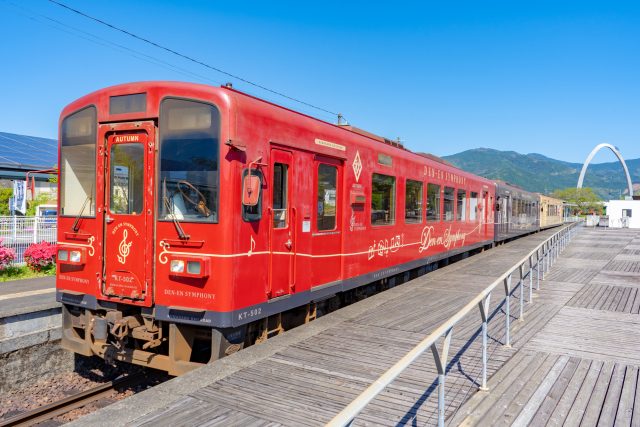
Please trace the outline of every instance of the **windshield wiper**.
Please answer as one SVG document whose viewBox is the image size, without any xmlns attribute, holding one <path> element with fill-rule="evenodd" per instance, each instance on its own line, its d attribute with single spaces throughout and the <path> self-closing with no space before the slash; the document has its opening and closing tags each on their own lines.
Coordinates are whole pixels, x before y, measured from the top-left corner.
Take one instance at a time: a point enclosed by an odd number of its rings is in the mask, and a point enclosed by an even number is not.
<svg viewBox="0 0 640 427">
<path fill-rule="evenodd" d="M 166 185 L 166 177 L 163 181 L 163 199 L 166 210 L 171 213 L 167 214 L 171 217 L 180 239 L 183 240 L 187 240 L 191 237 L 185 233 L 171 206 L 170 200 L 167 196 Z"/>
<path fill-rule="evenodd" d="M 87 204 L 91 199 L 91 197 L 87 196 L 84 202 L 80 211 L 76 217 L 74 222 L 72 226 L 72 231 L 77 233 L 79 230 L 79 221 L 82 216 L 82 215 Z"/>
</svg>

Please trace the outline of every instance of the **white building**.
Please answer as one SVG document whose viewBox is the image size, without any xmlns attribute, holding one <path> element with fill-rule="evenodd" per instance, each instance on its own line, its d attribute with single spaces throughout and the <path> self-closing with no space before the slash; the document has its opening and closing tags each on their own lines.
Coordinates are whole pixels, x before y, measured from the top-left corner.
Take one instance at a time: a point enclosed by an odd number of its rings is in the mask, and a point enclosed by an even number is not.
<svg viewBox="0 0 640 427">
<path fill-rule="evenodd" d="M 640 229 L 640 200 L 611 200 L 605 203 L 607 215 L 609 219 L 609 226 L 613 228 L 636 228 Z"/>
</svg>

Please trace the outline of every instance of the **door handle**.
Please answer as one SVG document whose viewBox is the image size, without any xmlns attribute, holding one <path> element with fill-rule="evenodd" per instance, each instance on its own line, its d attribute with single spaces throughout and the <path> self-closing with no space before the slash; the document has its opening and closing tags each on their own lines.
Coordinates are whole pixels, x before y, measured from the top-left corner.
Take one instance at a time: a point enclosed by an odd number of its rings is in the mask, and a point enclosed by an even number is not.
<svg viewBox="0 0 640 427">
<path fill-rule="evenodd" d="M 107 214 L 106 216 L 105 214 L 105 220 L 107 224 L 109 224 L 113 222 L 114 220 L 115 219 L 111 217 Z"/>
<path fill-rule="evenodd" d="M 289 239 L 284 243 L 285 247 L 289 250 L 291 250 L 292 246 L 292 241 L 293 240 Z"/>
</svg>

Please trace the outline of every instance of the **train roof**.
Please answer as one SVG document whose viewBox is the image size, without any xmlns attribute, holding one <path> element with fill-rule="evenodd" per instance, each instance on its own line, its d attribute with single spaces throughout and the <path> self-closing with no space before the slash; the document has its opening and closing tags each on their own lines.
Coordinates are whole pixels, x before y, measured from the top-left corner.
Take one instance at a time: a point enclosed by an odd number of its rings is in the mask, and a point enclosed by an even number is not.
<svg viewBox="0 0 640 427">
<path fill-rule="evenodd" d="M 78 99 L 66 106 L 61 113 L 60 121 L 69 114 L 91 103 L 95 103 L 99 100 L 106 104 L 106 96 L 147 92 L 152 89 L 172 89 L 185 92 L 197 92 L 201 94 L 208 94 L 215 98 L 226 97 L 231 104 L 230 94 L 233 94 L 270 106 L 322 124 L 331 126 L 336 129 L 366 138 L 394 150 L 399 150 L 398 155 L 407 154 L 428 159 L 439 163 L 475 179 L 493 183 L 493 181 L 456 167 L 444 160 L 431 154 L 414 152 L 403 147 L 401 143 L 375 134 L 351 125 L 335 124 L 283 106 L 238 90 L 229 85 L 215 86 L 197 83 L 170 81 L 142 81 L 115 85 L 97 90 Z"/>
</svg>

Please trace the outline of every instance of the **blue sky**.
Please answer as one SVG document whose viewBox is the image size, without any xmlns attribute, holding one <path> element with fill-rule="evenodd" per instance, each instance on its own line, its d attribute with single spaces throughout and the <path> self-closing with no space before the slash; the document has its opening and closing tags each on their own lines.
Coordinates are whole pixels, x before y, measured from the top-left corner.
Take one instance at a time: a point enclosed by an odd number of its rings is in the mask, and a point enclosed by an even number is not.
<svg viewBox="0 0 640 427">
<path fill-rule="evenodd" d="M 640 5 L 629 2 L 550 1 L 468 2 L 323 2 L 119 1 L 110 2 L 63 0 L 66 4 L 249 80 L 345 116 L 351 124 L 391 138 L 400 137 L 409 149 L 446 155 L 477 147 L 540 153 L 561 160 L 582 162 L 594 145 L 606 141 L 619 147 L 625 159 L 640 158 Z M 80 17 L 45 0 L 0 0 L 0 77 L 0 131 L 56 138 L 58 113 L 68 103 L 89 92 L 108 85 L 141 80 L 182 80 L 216 84 L 232 81 L 236 88 L 333 122 L 335 117 L 278 97 L 180 59 Z M 595 161 L 615 161 L 612 153 L 600 153 Z M 134 54 L 109 43 L 139 52 Z"/>
</svg>

